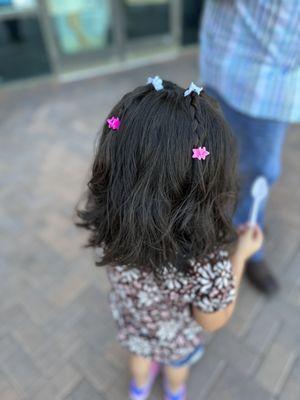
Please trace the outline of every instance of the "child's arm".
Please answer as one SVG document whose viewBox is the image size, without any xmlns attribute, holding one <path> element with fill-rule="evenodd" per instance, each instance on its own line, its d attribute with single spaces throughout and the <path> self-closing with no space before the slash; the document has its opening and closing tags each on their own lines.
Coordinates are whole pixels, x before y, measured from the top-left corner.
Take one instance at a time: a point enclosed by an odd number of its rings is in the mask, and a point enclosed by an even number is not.
<svg viewBox="0 0 300 400">
<path fill-rule="evenodd" d="M 251 228 L 245 226 L 241 226 L 238 231 L 239 233 L 239 238 L 237 248 L 234 254 L 231 258 L 232 268 L 234 279 L 234 284 L 236 292 L 235 300 L 224 309 L 210 313 L 203 312 L 197 307 L 193 306 L 193 315 L 197 322 L 206 330 L 210 332 L 216 331 L 226 325 L 230 319 L 235 308 L 238 291 L 243 274 L 246 261 L 253 254 L 262 246 L 263 240 L 263 236 L 262 232 L 258 226 Z"/>
</svg>

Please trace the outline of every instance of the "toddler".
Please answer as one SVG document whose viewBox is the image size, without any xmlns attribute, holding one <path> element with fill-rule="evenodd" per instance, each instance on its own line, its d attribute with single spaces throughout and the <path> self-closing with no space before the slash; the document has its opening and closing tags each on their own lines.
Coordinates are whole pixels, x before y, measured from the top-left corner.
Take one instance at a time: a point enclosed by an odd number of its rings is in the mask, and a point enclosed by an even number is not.
<svg viewBox="0 0 300 400">
<path fill-rule="evenodd" d="M 261 247 L 263 238 L 259 227 L 240 226 L 237 231 L 231 223 L 237 195 L 236 150 L 234 139 L 215 102 L 200 88 L 193 84 L 186 90 L 171 82 L 156 77 L 148 79 L 148 83 L 126 94 L 110 112 L 100 135 L 84 207 L 77 211 L 81 225 L 90 231 L 88 245 L 97 249 L 98 265 L 105 265 L 111 283 L 110 302 L 113 315 L 118 327 L 118 340 L 128 349 L 132 378 L 129 388 L 130 400 L 144 400 L 148 398 L 155 379 L 161 368 L 164 375 L 164 400 L 186 400 L 186 382 L 190 366 L 202 357 L 203 351 L 202 330 L 213 331 L 221 328 L 229 321 L 235 306 L 238 289 L 246 260 Z"/>
</svg>

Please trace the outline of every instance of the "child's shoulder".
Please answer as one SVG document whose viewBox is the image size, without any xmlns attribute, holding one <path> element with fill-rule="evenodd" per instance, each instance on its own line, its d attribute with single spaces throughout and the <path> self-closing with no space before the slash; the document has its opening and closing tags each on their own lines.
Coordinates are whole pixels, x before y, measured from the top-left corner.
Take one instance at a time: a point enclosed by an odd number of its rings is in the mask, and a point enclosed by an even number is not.
<svg viewBox="0 0 300 400">
<path fill-rule="evenodd" d="M 200 284 L 205 286 L 219 283 L 225 279 L 231 279 L 232 275 L 232 265 L 229 258 L 229 253 L 224 250 L 217 250 L 205 257 L 200 260 L 196 258 L 190 259 L 191 267 L 188 273 L 191 278 L 194 285 L 198 285 Z"/>
<path fill-rule="evenodd" d="M 195 257 L 190 259 L 189 261 L 192 268 L 191 268 L 190 272 L 193 274 L 201 272 L 203 270 L 209 269 L 214 269 L 218 270 L 223 268 L 225 269 L 232 266 L 229 259 L 229 255 L 228 251 L 221 249 L 217 249 L 214 251 L 207 256 L 200 258 L 202 259 Z"/>
</svg>

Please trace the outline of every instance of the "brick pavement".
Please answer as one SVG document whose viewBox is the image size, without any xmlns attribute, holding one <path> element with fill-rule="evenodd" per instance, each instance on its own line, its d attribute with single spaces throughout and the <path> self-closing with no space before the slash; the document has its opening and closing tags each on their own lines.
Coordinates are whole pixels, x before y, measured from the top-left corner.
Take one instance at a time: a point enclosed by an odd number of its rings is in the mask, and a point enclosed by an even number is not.
<svg viewBox="0 0 300 400">
<path fill-rule="evenodd" d="M 115 330 L 106 301 L 108 283 L 102 270 L 93 267 L 91 254 L 80 247 L 86 235 L 72 226 L 72 210 L 83 187 L 92 151 L 95 133 L 110 107 L 125 92 L 155 73 L 178 82 L 186 86 L 191 79 L 197 80 L 197 66 L 196 55 L 190 54 L 171 62 L 145 67 L 111 76 L 62 85 L 45 83 L 29 88 L 0 92 L 0 180 L 1 184 L 0 235 L 1 250 L 0 269 L 0 400 L 120 400 L 126 398 L 128 372 L 126 366 L 126 353 L 112 340 Z M 268 214 L 269 236 L 267 240 L 267 255 L 282 283 L 281 293 L 272 300 L 266 300 L 244 282 L 236 312 L 228 327 L 208 338 L 207 351 L 203 359 L 192 371 L 189 388 L 190 398 L 214 400 L 220 399 L 295 400 L 300 398 L 300 217 L 299 156 L 300 144 L 299 127 L 293 127 L 289 133 L 284 152 L 283 176 L 273 193 Z M 161 387 L 157 384 L 151 400 L 161 398 Z"/>
</svg>

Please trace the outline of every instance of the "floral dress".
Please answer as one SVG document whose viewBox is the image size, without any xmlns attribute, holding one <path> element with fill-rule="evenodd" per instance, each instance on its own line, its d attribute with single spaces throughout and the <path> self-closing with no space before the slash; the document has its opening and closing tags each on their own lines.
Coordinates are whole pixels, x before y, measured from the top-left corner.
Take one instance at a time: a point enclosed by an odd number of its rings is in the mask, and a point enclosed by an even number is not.
<svg viewBox="0 0 300 400">
<path fill-rule="evenodd" d="M 113 315 L 118 327 L 118 339 L 123 346 L 133 353 L 164 363 L 181 359 L 193 352 L 197 346 L 202 345 L 202 328 L 193 318 L 191 312 L 191 304 L 206 313 L 211 313 L 227 307 L 235 299 L 235 291 L 231 264 L 228 257 L 228 253 L 224 251 L 219 251 L 207 257 L 202 264 L 195 259 L 190 260 L 190 269 L 188 273 L 178 273 L 174 267 L 170 269 L 165 268 L 162 279 L 158 281 L 154 276 L 150 268 L 134 268 L 124 265 L 108 266 L 107 271 L 111 283 L 110 302 Z"/>
</svg>

